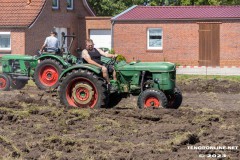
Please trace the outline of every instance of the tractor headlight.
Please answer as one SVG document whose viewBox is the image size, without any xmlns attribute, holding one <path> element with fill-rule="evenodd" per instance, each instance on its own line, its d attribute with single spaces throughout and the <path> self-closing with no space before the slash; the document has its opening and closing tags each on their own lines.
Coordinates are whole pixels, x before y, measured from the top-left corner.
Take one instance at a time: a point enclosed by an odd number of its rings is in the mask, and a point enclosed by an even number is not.
<svg viewBox="0 0 240 160">
<path fill-rule="evenodd" d="M 160 81 L 157 77 L 155 80 L 154 78 L 154 83 L 155 83 L 159 84 L 160 82 Z"/>
</svg>

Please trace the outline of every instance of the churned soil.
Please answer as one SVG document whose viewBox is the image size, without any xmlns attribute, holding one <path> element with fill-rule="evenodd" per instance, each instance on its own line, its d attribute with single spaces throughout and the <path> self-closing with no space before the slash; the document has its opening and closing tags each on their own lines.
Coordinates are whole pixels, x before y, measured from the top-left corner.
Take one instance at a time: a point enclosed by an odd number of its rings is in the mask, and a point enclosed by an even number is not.
<svg viewBox="0 0 240 160">
<path fill-rule="evenodd" d="M 36 86 L 27 86 L 23 89 L 19 90 L 0 92 L 0 159 L 57 159 L 62 160 L 99 159 L 122 159 L 147 160 L 154 159 L 158 160 L 163 159 L 177 160 L 186 159 L 207 159 L 207 157 L 219 157 L 213 159 L 240 159 L 240 122 L 240 83 L 228 81 L 194 79 L 186 81 L 178 82 L 178 87 L 182 90 L 183 96 L 183 102 L 180 108 L 176 110 L 160 108 L 138 109 L 136 104 L 137 96 L 124 97 L 120 100 L 113 98 L 111 99 L 113 107 L 109 109 L 84 109 L 66 108 L 60 104 L 57 94 L 53 92 L 46 92 L 38 90 Z"/>
</svg>

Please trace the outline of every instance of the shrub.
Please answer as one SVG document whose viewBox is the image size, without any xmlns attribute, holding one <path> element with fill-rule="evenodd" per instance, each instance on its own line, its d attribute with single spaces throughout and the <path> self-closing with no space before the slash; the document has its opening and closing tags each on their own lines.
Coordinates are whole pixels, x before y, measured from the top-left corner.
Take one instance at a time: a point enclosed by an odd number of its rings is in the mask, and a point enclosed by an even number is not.
<svg viewBox="0 0 240 160">
<path fill-rule="evenodd" d="M 116 53 L 118 54 L 117 61 L 126 61 L 126 59 L 123 55 Z M 115 54 L 115 52 L 112 48 L 109 52 L 109 54 Z"/>
</svg>

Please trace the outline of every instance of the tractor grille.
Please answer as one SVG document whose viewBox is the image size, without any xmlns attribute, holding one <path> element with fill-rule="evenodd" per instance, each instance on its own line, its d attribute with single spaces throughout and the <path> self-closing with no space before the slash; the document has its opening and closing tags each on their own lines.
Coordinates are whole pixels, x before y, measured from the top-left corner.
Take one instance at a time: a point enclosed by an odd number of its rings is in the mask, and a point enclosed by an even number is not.
<svg viewBox="0 0 240 160">
<path fill-rule="evenodd" d="M 173 72 L 169 72 L 169 79 L 172 81 L 176 81 L 176 71 L 171 71 Z"/>
</svg>

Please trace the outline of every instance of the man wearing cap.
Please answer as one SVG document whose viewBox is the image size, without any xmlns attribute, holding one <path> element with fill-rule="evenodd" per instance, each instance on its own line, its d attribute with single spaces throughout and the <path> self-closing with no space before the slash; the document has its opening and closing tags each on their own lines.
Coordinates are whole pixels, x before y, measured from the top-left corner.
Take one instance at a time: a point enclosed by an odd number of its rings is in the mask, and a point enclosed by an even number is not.
<svg viewBox="0 0 240 160">
<path fill-rule="evenodd" d="M 58 52 L 59 48 L 58 49 L 59 43 L 59 42 L 57 38 L 56 39 L 57 33 L 55 31 L 51 31 L 50 36 L 46 38 L 44 43 L 43 46 L 42 46 L 40 51 L 43 52 L 46 47 L 46 51 L 49 52 L 56 52 L 54 53 Z"/>
</svg>

